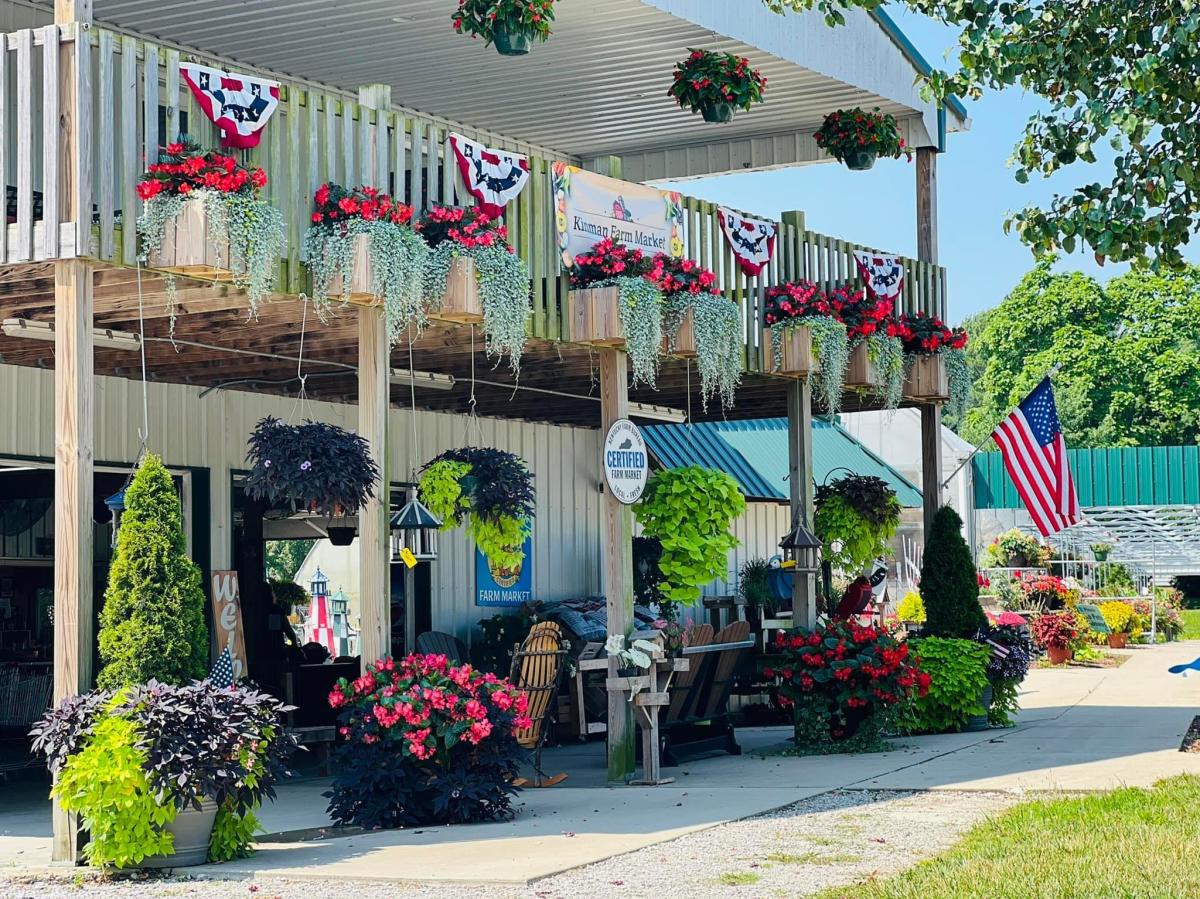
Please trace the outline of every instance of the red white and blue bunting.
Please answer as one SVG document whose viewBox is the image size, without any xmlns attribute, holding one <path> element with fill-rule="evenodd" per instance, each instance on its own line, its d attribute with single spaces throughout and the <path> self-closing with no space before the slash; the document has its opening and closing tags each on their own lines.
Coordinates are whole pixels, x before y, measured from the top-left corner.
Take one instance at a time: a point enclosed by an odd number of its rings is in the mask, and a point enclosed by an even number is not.
<svg viewBox="0 0 1200 899">
<path fill-rule="evenodd" d="M 449 139 L 465 188 L 476 200 L 480 209 L 494 219 L 501 216 L 507 203 L 517 197 L 528 182 L 530 176 L 528 158 L 520 154 L 491 148 L 458 134 L 451 133 Z"/>
<path fill-rule="evenodd" d="M 278 107 L 280 88 L 278 82 L 247 75 L 237 74 L 193 63 L 180 63 L 181 74 L 206 115 L 221 131 L 221 143 L 225 148 L 248 149 L 258 146 L 261 136 L 261 131 Z"/>
<path fill-rule="evenodd" d="M 750 218 L 723 207 L 718 207 L 717 214 L 723 233 L 741 268 L 749 277 L 758 276 L 772 258 L 776 242 L 778 229 L 776 223 Z"/>
<path fill-rule="evenodd" d="M 895 301 L 899 298 L 902 290 L 904 277 L 904 265 L 898 257 L 875 254 L 868 251 L 854 251 L 854 257 L 858 268 L 870 295 L 877 299 Z"/>
</svg>

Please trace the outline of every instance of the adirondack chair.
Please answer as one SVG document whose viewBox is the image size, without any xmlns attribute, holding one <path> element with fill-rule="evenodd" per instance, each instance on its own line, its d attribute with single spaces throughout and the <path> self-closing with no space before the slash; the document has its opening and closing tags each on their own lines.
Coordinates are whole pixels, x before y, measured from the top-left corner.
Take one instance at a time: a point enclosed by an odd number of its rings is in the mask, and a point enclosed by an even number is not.
<svg viewBox="0 0 1200 899">
<path fill-rule="evenodd" d="M 567 653 L 561 630 L 555 622 L 544 621 L 534 624 L 524 642 L 515 648 L 510 681 L 529 698 L 527 713 L 532 722 L 531 726 L 517 732 L 518 742 L 527 749 L 533 750 L 535 779 L 518 778 L 513 784 L 520 787 L 554 787 L 568 777 L 564 772 L 548 778 L 542 769 L 542 752 L 548 733 Z"/>
<path fill-rule="evenodd" d="M 735 755 L 741 755 L 741 749 L 737 742 L 728 705 L 735 677 L 747 660 L 755 644 L 748 621 L 735 621 L 718 632 L 710 644 L 688 646 L 682 654 L 691 661 L 692 668 L 687 685 L 688 695 L 680 698 L 676 707 L 674 693 L 678 686 L 672 689 L 672 701 L 666 721 L 662 722 L 662 765 L 676 765 L 682 756 L 713 750 L 723 750 Z"/>
<path fill-rule="evenodd" d="M 452 665 L 457 666 L 466 661 L 468 657 L 466 646 L 455 636 L 441 632 L 430 631 L 419 635 L 416 639 L 416 649 L 419 654 L 426 655 L 445 655 Z"/>
<path fill-rule="evenodd" d="M 665 712 L 660 726 L 665 726 L 669 723 L 686 719 L 699 698 L 700 691 L 696 688 L 701 667 L 698 661 L 694 659 L 688 670 L 676 673 L 670 687 L 670 704 Z M 695 626 L 691 631 L 688 649 L 694 649 L 711 644 L 714 632 L 713 625 L 705 623 Z"/>
</svg>

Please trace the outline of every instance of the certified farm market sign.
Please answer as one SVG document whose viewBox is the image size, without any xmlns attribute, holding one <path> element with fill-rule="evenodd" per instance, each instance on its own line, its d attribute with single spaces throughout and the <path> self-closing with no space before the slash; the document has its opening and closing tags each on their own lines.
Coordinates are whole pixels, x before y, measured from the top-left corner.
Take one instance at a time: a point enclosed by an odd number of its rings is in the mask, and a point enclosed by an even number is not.
<svg viewBox="0 0 1200 899">
<path fill-rule="evenodd" d="M 619 419 L 612 424 L 606 436 L 604 447 L 603 465 L 607 484 L 616 499 L 623 504 L 629 505 L 637 501 L 642 495 L 648 479 L 648 458 L 645 442 L 637 426 L 627 419 Z"/>
</svg>

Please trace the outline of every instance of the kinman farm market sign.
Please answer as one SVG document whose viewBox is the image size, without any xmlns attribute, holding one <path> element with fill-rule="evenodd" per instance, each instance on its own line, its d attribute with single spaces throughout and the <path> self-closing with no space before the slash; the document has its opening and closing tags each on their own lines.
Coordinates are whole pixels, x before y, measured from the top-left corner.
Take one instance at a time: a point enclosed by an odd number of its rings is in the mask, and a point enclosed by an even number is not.
<svg viewBox="0 0 1200 899">
<path fill-rule="evenodd" d="M 642 496 L 648 479 L 648 456 L 645 442 L 637 426 L 627 419 L 619 419 L 612 424 L 606 436 L 603 453 L 603 464 L 606 482 L 610 490 L 618 501 L 626 505 L 634 503 Z"/>
</svg>

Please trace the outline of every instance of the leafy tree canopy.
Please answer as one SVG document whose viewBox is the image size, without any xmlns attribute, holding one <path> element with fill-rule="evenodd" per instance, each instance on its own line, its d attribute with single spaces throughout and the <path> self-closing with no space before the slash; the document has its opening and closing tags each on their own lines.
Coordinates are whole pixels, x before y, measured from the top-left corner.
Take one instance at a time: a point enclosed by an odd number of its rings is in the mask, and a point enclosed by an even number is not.
<svg viewBox="0 0 1200 899">
<path fill-rule="evenodd" d="M 1029 272 L 1001 304 L 987 314 L 985 327 L 973 335 L 970 360 L 975 374 L 972 406 L 957 429 L 966 440 L 980 442 L 1056 363 L 1061 366 L 1054 378 L 1057 405 L 1069 446 L 1096 446 L 1190 444 L 1200 438 L 1200 270 L 1191 266 L 1167 273 L 1130 272 L 1103 285 L 1081 273 L 1053 274 L 1049 257 Z"/>
<path fill-rule="evenodd" d="M 976 98 L 986 89 L 1020 88 L 1046 99 L 1050 110 L 1030 117 L 1014 153 L 1016 181 L 1025 182 L 1032 173 L 1047 176 L 1076 162 L 1095 163 L 1097 147 L 1107 142 L 1115 153 L 1111 180 L 1081 183 L 1068 194 L 1056 195 L 1046 208 L 1028 207 L 1005 222 L 1039 255 L 1089 246 L 1099 261 L 1147 259 L 1173 267 L 1182 264 L 1180 249 L 1200 223 L 1200 22 L 1200 5 L 1194 0 L 902 0 L 909 8 L 960 28 L 958 70 L 933 72 L 926 86 L 931 95 L 943 100 L 948 95 Z M 843 9 L 880 7 L 882 0 L 762 0 L 773 11 L 818 9 L 832 26 L 844 22 Z"/>
</svg>

